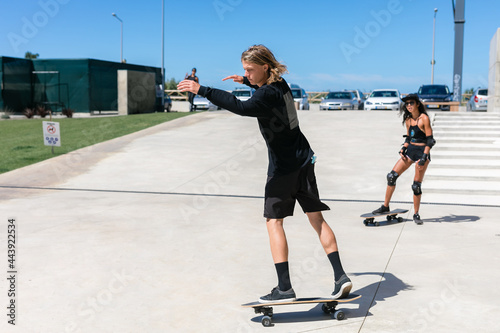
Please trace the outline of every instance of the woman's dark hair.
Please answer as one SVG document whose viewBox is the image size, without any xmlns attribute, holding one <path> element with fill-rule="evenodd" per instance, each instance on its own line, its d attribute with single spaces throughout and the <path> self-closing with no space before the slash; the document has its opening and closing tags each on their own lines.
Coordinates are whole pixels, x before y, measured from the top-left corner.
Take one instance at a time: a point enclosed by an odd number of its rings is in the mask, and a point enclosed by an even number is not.
<svg viewBox="0 0 500 333">
<path fill-rule="evenodd" d="M 404 125 L 407 119 L 410 118 L 411 118 L 411 113 L 407 110 L 405 102 L 401 104 L 399 115 L 403 115 L 403 122 L 402 120 L 403 125 Z M 419 100 L 421 99 L 408 99 L 415 101 L 418 105 L 418 109 L 421 115 L 422 114 L 428 115 L 426 111 L 425 105 Z"/>
</svg>

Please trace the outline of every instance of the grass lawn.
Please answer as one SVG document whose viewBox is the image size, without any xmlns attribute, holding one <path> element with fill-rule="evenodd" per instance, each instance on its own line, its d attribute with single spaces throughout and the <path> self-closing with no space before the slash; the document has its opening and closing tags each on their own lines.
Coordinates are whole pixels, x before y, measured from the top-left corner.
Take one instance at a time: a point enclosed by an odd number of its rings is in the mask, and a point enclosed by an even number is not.
<svg viewBox="0 0 500 333">
<path fill-rule="evenodd" d="M 42 121 L 50 121 L 48 117 L 44 119 L 6 120 L 0 121 L 0 173 L 3 173 L 61 155 L 88 146 L 138 131 L 170 120 L 189 115 L 188 111 L 179 113 L 158 113 L 134 115 L 90 118 L 61 118 L 52 120 L 59 123 L 61 134 L 61 147 L 55 147 L 52 155 L 51 146 L 44 146 Z"/>
</svg>

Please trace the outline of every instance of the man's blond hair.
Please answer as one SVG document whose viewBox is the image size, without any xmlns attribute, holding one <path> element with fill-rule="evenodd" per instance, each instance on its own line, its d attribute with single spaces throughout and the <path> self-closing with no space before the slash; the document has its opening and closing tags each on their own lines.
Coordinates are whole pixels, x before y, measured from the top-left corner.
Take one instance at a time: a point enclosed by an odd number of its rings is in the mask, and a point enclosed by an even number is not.
<svg viewBox="0 0 500 333">
<path fill-rule="evenodd" d="M 285 64 L 278 62 L 272 52 L 266 47 L 262 45 L 253 45 L 243 52 L 241 57 L 241 61 L 250 62 L 259 65 L 263 65 L 267 64 L 269 66 L 267 84 L 280 81 L 282 80 L 281 76 L 288 72 Z"/>
</svg>

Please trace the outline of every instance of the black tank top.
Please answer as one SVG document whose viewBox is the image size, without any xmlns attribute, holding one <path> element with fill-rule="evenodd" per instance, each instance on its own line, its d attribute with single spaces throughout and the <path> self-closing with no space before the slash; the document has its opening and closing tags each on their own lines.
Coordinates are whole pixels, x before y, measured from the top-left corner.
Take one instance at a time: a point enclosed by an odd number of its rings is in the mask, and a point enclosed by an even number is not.
<svg viewBox="0 0 500 333">
<path fill-rule="evenodd" d="M 416 125 L 410 126 L 409 129 L 409 133 L 411 141 L 411 142 L 416 143 L 425 143 L 426 141 L 426 135 L 418 126 L 418 119 L 420 118 L 417 118 L 416 123 L 417 121 Z"/>
</svg>

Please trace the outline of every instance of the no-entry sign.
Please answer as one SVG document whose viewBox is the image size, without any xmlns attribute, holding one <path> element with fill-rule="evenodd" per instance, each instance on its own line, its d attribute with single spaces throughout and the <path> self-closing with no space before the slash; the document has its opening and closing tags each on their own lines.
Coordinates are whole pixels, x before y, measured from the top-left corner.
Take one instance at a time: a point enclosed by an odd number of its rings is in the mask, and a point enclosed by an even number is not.
<svg viewBox="0 0 500 333">
<path fill-rule="evenodd" d="M 48 122 L 44 121 L 43 123 L 43 127 L 44 145 L 49 146 L 61 146 L 61 141 L 59 123 L 57 122 Z"/>
</svg>

